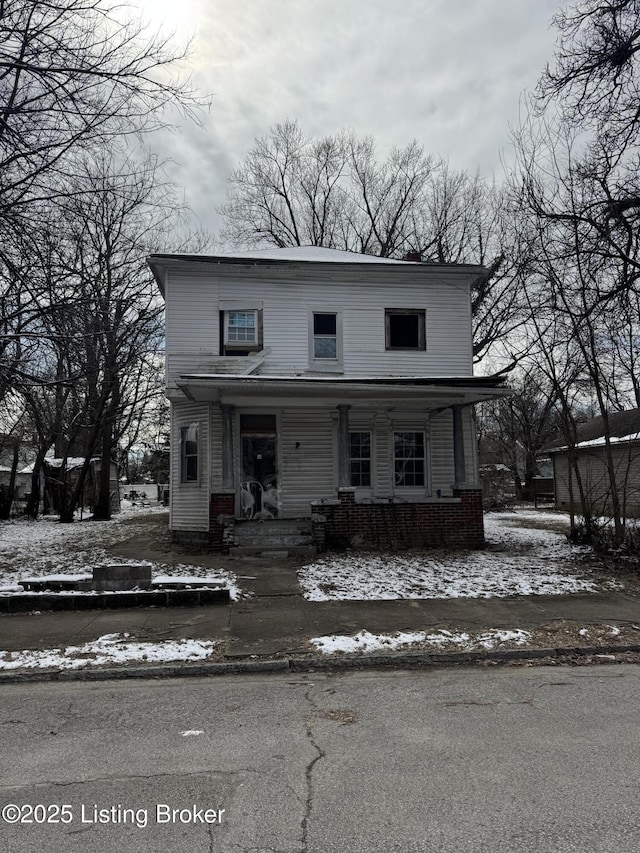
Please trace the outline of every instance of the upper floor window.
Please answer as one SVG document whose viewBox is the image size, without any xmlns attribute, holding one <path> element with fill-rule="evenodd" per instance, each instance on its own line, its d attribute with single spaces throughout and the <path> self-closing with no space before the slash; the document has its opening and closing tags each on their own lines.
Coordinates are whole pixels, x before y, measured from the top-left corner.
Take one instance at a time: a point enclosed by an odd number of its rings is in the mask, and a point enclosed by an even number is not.
<svg viewBox="0 0 640 853">
<path fill-rule="evenodd" d="M 180 473 L 181 482 L 198 482 L 198 436 L 199 428 L 197 423 L 193 423 L 188 426 L 182 427 L 180 431 L 180 448 L 181 452 Z"/>
<path fill-rule="evenodd" d="M 425 486 L 425 440 L 423 432 L 414 432 L 404 431 L 402 432 L 394 432 L 394 469 L 396 486 Z"/>
<path fill-rule="evenodd" d="M 220 355 L 227 356 L 247 356 L 260 350 L 262 346 L 262 310 L 251 310 L 236 306 L 220 311 Z"/>
<path fill-rule="evenodd" d="M 338 360 L 337 313 L 313 313 L 313 359 L 321 359 Z"/>
<path fill-rule="evenodd" d="M 390 350 L 426 350 L 425 322 L 425 310 L 399 309 L 385 309 L 385 349 Z"/>
<path fill-rule="evenodd" d="M 227 311 L 226 317 L 225 342 L 231 344 L 237 343 L 244 344 L 257 344 L 257 332 L 256 311 Z"/>
</svg>

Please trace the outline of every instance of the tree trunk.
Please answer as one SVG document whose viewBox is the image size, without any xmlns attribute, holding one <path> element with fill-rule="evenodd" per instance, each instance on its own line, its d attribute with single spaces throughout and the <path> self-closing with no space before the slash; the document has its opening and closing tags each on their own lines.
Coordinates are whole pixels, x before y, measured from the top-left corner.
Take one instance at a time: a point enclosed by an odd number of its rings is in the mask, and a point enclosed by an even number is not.
<svg viewBox="0 0 640 853">
<path fill-rule="evenodd" d="M 94 507 L 93 516 L 93 520 L 109 520 L 111 516 L 111 440 L 112 433 L 111 423 L 105 424 L 102 436 L 101 457 L 100 470 L 98 482 L 98 498 Z"/>
<path fill-rule="evenodd" d="M 31 518 L 36 519 L 38 515 L 40 502 L 41 482 L 41 473 L 43 460 L 46 454 L 46 448 L 39 451 L 33 466 L 33 471 L 31 477 L 31 492 L 25 510 L 25 514 Z"/>
<path fill-rule="evenodd" d="M 17 441 L 15 441 L 13 447 L 12 463 L 8 487 L 7 485 L 0 490 L 0 520 L 9 520 L 15 493 L 15 484 L 19 458 L 19 446 Z"/>
</svg>

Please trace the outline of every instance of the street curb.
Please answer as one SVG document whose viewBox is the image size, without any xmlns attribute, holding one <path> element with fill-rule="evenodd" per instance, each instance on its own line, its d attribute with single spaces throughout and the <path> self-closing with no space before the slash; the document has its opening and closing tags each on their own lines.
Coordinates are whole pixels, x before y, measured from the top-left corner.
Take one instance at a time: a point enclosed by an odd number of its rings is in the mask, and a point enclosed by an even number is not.
<svg viewBox="0 0 640 853">
<path fill-rule="evenodd" d="M 86 668 L 75 670 L 57 669 L 0 673 L 0 685 L 15 683 L 92 681 L 136 679 L 148 678 L 201 677 L 248 673 L 289 672 L 289 659 L 276 659 L 274 660 L 248 660 L 233 662 L 218 662 L 175 665 L 140 666 L 124 666 L 97 668 Z"/>
<path fill-rule="evenodd" d="M 511 661 L 538 660 L 549 658 L 560 660 L 564 658 L 603 655 L 608 656 L 631 652 L 640 653 L 640 643 L 614 646 L 526 648 L 468 652 L 434 653 L 422 652 L 392 652 L 384 654 L 364 653 L 353 655 L 265 659 L 149 666 L 121 666 L 72 670 L 43 670 L 0 673 L 0 685 L 22 683 L 69 682 L 221 676 L 225 675 L 352 670 L 358 669 L 442 667 L 487 662 L 505 663 Z"/>
<path fill-rule="evenodd" d="M 331 656 L 309 659 L 296 658 L 290 659 L 290 670 L 294 672 L 305 671 L 310 669 L 331 670 L 373 668 L 447 666 L 490 661 L 501 662 L 582 656 L 631 652 L 640 652 L 640 644 L 612 646 L 529 648 L 459 652 L 392 652 L 384 654 L 366 653 L 336 657 Z"/>
</svg>

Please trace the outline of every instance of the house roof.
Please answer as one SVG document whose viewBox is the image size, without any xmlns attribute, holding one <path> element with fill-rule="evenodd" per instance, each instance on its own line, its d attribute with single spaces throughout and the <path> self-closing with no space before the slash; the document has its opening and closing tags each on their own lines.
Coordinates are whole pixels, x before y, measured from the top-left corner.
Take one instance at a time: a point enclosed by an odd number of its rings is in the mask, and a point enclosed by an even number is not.
<svg viewBox="0 0 640 853">
<path fill-rule="evenodd" d="M 285 248 L 269 247 L 261 249 L 224 252 L 213 255 L 173 254 L 153 254 L 149 260 L 157 259 L 190 260 L 220 262 L 246 261 L 253 262 L 259 261 L 280 262 L 361 263 L 419 265 L 420 262 L 398 260 L 366 254 L 315 246 L 294 246 Z"/>
<path fill-rule="evenodd" d="M 197 402 L 229 400 L 233 397 L 263 399 L 275 405 L 276 396 L 288 405 L 309 406 L 313 399 L 343 403 L 353 400 L 365 401 L 386 400 L 389 404 L 412 401 L 428 408 L 446 408 L 455 403 L 464 405 L 511 394 L 511 390 L 505 387 L 497 377 L 370 377 L 210 374 L 182 374 L 175 384 L 187 398 Z"/>
<path fill-rule="evenodd" d="M 609 431 L 612 443 L 640 441 L 640 408 L 608 413 Z M 576 447 L 582 448 L 603 446 L 605 442 L 605 434 L 604 419 L 601 415 L 577 426 L 576 435 Z M 566 449 L 566 445 L 549 448 L 549 452 L 559 452 Z"/>
<path fill-rule="evenodd" d="M 285 262 L 290 261 L 332 263 L 366 263 L 389 264 L 411 264 L 416 265 L 421 262 L 399 260 L 366 254 L 315 246 L 293 246 L 280 248 L 274 247 L 236 252 L 223 253 L 217 257 L 223 258 Z"/>
<path fill-rule="evenodd" d="M 233 252 L 224 252 L 213 255 L 180 253 L 154 253 L 146 259 L 162 291 L 164 286 L 161 271 L 163 267 L 183 263 L 213 265 L 242 264 L 254 266 L 279 264 L 290 265 L 298 263 L 313 264 L 375 265 L 379 267 L 410 268 L 450 271 L 462 271 L 476 276 L 484 274 L 485 270 L 481 265 L 443 263 L 400 260 L 360 253 L 315 246 L 294 246 L 282 248 L 271 247 Z"/>
</svg>

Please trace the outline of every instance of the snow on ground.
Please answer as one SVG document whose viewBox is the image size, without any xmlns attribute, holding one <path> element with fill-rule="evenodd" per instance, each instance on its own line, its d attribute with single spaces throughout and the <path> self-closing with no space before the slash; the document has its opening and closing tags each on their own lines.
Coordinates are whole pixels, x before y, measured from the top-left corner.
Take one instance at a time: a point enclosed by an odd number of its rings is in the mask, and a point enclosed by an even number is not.
<svg viewBox="0 0 640 853">
<path fill-rule="evenodd" d="M 32 669 L 78 669 L 84 667 L 141 662 L 150 663 L 207 660 L 216 650 L 216 642 L 190 640 L 150 642 L 128 641 L 129 634 L 105 634 L 96 640 L 79 646 L 72 646 L 64 649 L 30 650 L 10 652 L 0 650 L 0 671 L 23 668 Z"/>
<path fill-rule="evenodd" d="M 224 570 L 216 570 L 215 577 L 210 567 L 186 564 L 169 564 L 118 557 L 107 552 L 106 548 L 145 532 L 147 524 L 144 519 L 150 512 L 167 513 L 164 508 L 134 507 L 123 500 L 124 511 L 107 522 L 77 521 L 72 524 L 61 524 L 55 516 L 41 517 L 35 521 L 23 518 L 0 522 L 0 596 L 23 591 L 19 585 L 22 578 L 62 575 L 66 577 L 89 573 L 95 565 L 143 564 L 152 566 L 152 578 L 173 576 L 197 578 L 203 581 L 222 581 L 229 590 L 234 601 L 242 594 L 234 574 Z M 121 526 L 124 521 L 128 522 L 125 532 Z"/>
<path fill-rule="evenodd" d="M 324 654 L 344 653 L 348 654 L 395 650 L 408 650 L 411 646 L 431 647 L 440 651 L 444 647 L 458 651 L 469 651 L 481 649 L 491 650 L 500 647 L 526 646 L 531 638 L 531 633 L 522 629 L 512 630 L 489 629 L 481 633 L 453 632 L 444 629 L 432 634 L 425 632 L 399 632 L 392 634 L 375 635 L 365 630 L 353 635 L 335 635 L 318 637 L 310 640 L 315 649 Z"/>
<path fill-rule="evenodd" d="M 485 533 L 488 547 L 481 550 L 428 550 L 398 553 L 390 552 L 356 552 L 325 556 L 302 567 L 297 575 L 305 597 L 310 601 L 419 599 L 432 598 L 483 598 L 519 595 L 543 595 L 594 592 L 598 587 L 592 578 L 577 571 L 573 557 L 582 550 L 570 545 L 562 532 L 525 526 L 532 523 L 554 526 L 565 517 L 561 514 L 535 511 L 493 513 L 485 516 Z"/>
</svg>

